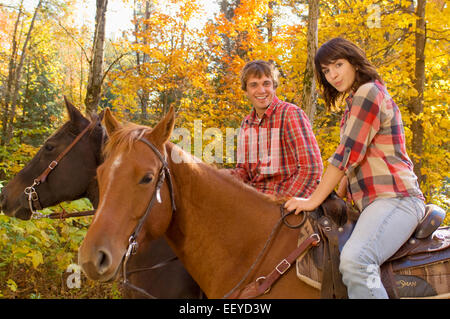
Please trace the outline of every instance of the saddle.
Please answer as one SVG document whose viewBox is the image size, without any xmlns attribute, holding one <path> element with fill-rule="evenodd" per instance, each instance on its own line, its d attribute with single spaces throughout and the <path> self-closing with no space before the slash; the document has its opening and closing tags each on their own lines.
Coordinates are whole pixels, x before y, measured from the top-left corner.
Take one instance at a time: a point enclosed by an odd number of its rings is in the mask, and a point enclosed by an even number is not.
<svg viewBox="0 0 450 319">
<path fill-rule="evenodd" d="M 445 211 L 435 205 L 427 205 L 424 217 L 409 240 L 392 256 L 380 267 L 381 275 L 381 281 L 390 298 L 413 298 L 424 297 L 435 298 L 450 297 L 450 227 L 439 227 L 446 216 Z M 308 214 L 306 221 L 300 231 L 299 243 L 303 241 L 313 233 L 319 233 L 322 240 L 319 245 L 310 249 L 297 258 L 296 266 L 297 270 L 297 276 L 303 281 L 320 290 L 322 298 L 347 298 L 347 290 L 339 270 L 340 253 L 344 245 L 350 236 L 356 223 L 359 213 L 356 209 L 348 205 L 333 192 L 318 209 Z"/>
</svg>

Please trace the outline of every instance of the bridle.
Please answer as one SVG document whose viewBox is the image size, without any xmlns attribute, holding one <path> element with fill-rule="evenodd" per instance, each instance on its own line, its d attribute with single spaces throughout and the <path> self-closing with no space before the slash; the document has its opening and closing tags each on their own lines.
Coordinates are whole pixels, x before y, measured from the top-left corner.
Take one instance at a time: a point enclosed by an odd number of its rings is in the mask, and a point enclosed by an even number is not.
<svg viewBox="0 0 450 319">
<path fill-rule="evenodd" d="M 81 139 L 85 134 L 97 125 L 98 121 L 92 121 L 82 132 L 78 134 L 71 144 L 66 147 L 49 165 L 35 180 L 34 178 L 32 185 L 25 188 L 24 192 L 27 197 L 28 202 L 31 213 L 32 211 L 31 219 L 39 219 L 44 218 L 49 216 L 45 215 L 36 210 L 43 210 L 41 203 L 40 203 L 38 194 L 35 187 L 46 181 L 48 176 L 56 167 L 59 163 L 67 154 Z M 79 212 L 76 216 L 82 216 L 93 215 L 96 211 L 88 211 L 83 213 Z M 63 213 L 66 217 L 71 215 L 67 213 Z"/>
<path fill-rule="evenodd" d="M 162 164 L 159 172 L 155 190 L 144 214 L 139 221 L 128 241 L 129 243 L 125 254 L 122 261 L 122 273 L 123 277 L 122 284 L 133 289 L 138 291 L 143 294 L 152 299 L 156 299 L 156 298 L 142 289 L 130 283 L 127 277 L 127 264 L 131 256 L 137 252 L 138 246 L 137 238 L 143 226 L 146 219 L 155 203 L 155 200 L 162 204 L 161 193 L 161 188 L 167 176 L 167 182 L 171 199 L 172 213 L 175 213 L 176 209 L 172 180 L 168 164 L 161 152 L 150 142 L 141 136 L 138 140 L 149 146 L 158 157 Z M 158 268 L 176 259 L 176 256 L 166 261 L 145 270 L 148 270 Z"/>
</svg>

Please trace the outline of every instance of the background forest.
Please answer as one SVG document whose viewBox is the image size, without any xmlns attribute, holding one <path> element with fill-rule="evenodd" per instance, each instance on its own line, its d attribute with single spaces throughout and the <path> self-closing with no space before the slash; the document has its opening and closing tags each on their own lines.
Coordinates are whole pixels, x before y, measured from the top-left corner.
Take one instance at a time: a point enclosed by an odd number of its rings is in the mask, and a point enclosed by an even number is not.
<svg viewBox="0 0 450 319">
<path fill-rule="evenodd" d="M 177 113 L 176 127 L 185 127 L 194 135 L 194 121 L 201 121 L 202 129 L 217 128 L 225 135 L 227 128 L 237 128 L 251 108 L 239 86 L 239 73 L 246 62 L 256 59 L 272 60 L 280 70 L 281 80 L 277 93 L 280 98 L 302 107 L 310 118 L 326 165 L 339 140 L 339 123 L 343 109 L 326 110 L 314 81 L 312 59 L 318 46 L 333 37 L 342 36 L 357 43 L 377 67 L 389 91 L 401 109 L 406 132 L 408 152 L 415 165 L 415 171 L 428 201 L 449 209 L 449 120 L 450 9 L 445 0 L 339 0 L 335 1 L 303 0 L 124 0 L 120 3 L 131 13 L 123 16 L 130 28 L 114 34 L 107 34 L 108 25 L 120 24 L 118 20 L 108 19 L 109 0 L 16 0 L 0 2 L 0 187 L 5 184 L 31 159 L 47 137 L 67 120 L 63 99 L 64 95 L 85 114 L 99 111 L 108 106 L 123 120 L 153 126 L 173 104 Z M 52 220 L 21 221 L 0 214 L 0 298 L 121 298 L 119 284 L 97 284 L 83 278 L 80 288 L 68 287 L 69 265 L 76 262 L 76 253 L 90 222 L 89 217 L 64 222 Z M 67 211 L 89 209 L 89 200 L 61 204 Z M 80 19 L 80 8 L 91 2 L 92 20 Z M 232 167 L 224 153 L 221 165 Z M 203 148 L 212 141 L 214 136 L 203 139 Z M 61 210 L 58 206 L 44 211 Z"/>
</svg>

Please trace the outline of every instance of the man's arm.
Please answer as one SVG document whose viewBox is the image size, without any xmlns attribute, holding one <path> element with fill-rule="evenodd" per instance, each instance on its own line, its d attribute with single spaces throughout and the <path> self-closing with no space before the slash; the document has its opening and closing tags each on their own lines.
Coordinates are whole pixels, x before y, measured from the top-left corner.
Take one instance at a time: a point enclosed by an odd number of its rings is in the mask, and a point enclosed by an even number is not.
<svg viewBox="0 0 450 319">
<path fill-rule="evenodd" d="M 298 165 L 298 170 L 297 174 L 293 176 L 291 183 L 288 189 L 288 193 L 301 197 L 308 197 L 317 186 L 323 172 L 323 165 L 319 147 L 306 114 L 300 108 L 296 108 L 286 114 L 286 131 L 283 132 L 289 146 L 294 152 Z"/>
</svg>

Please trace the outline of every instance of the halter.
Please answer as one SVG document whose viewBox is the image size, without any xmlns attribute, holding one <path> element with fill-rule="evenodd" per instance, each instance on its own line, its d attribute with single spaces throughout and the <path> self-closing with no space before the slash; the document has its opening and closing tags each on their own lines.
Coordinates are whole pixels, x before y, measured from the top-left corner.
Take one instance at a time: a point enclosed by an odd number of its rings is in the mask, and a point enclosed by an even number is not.
<svg viewBox="0 0 450 319">
<path fill-rule="evenodd" d="M 24 192 L 27 197 L 29 205 L 30 211 L 32 212 L 31 219 L 39 219 L 43 218 L 47 216 L 35 210 L 34 207 L 38 210 L 43 210 L 41 203 L 40 205 L 39 197 L 36 191 L 35 187 L 46 181 L 47 178 L 51 171 L 53 171 L 62 159 L 80 140 L 85 134 L 97 124 L 97 121 L 92 121 L 82 132 L 77 135 L 70 145 L 69 145 L 58 155 L 56 159 L 52 161 L 46 169 L 34 180 L 32 185 L 25 188 Z"/>
<path fill-rule="evenodd" d="M 132 234 L 129 238 L 129 242 L 126 253 L 123 258 L 122 265 L 123 279 L 122 284 L 136 290 L 152 299 L 157 299 L 144 290 L 132 284 L 128 281 L 126 267 L 131 255 L 133 255 L 137 252 L 138 246 L 137 238 L 143 226 L 145 221 L 157 199 L 158 203 L 162 203 L 160 192 L 160 190 L 165 180 L 166 174 L 168 177 L 167 182 L 171 199 L 172 213 L 175 213 L 176 209 L 174 198 L 173 186 L 170 172 L 167 161 L 165 159 L 158 149 L 150 142 L 144 138 L 140 138 L 139 141 L 141 141 L 150 147 L 157 156 L 161 162 L 162 166 L 159 172 L 155 190 L 144 215 L 140 219 Z M 173 259 L 171 259 L 164 263 L 165 264 Z"/>
</svg>

